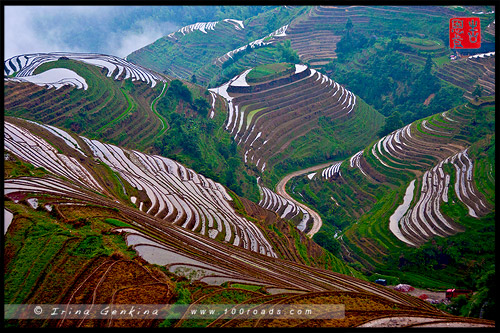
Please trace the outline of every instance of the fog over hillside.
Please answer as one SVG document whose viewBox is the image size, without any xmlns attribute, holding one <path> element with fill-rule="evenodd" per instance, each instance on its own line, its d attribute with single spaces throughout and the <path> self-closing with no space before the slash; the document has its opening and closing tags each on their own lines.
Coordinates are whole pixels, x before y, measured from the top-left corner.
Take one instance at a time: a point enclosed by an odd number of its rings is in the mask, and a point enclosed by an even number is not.
<svg viewBox="0 0 500 333">
<path fill-rule="evenodd" d="M 155 7 L 106 6 L 5 6 L 5 50 L 4 59 L 24 53 L 66 51 L 104 53 L 124 57 L 129 53 L 154 41 L 164 35 L 176 30 L 179 25 L 165 20 L 161 17 L 150 15 Z"/>
<path fill-rule="evenodd" d="M 5 6 L 4 16 L 5 28 L 4 36 L 5 40 L 4 60 L 19 54 L 43 52 L 95 52 L 123 57 L 186 25 L 198 22 L 219 20 L 229 18 L 236 18 L 242 20 L 266 10 L 267 6 L 232 6 L 228 7 L 218 6 Z"/>
</svg>

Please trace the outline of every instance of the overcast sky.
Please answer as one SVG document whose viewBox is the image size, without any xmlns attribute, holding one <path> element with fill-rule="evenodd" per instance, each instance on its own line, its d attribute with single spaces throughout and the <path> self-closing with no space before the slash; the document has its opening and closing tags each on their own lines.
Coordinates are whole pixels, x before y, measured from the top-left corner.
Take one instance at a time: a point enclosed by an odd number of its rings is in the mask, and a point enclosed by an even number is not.
<svg viewBox="0 0 500 333">
<path fill-rule="evenodd" d="M 180 28 L 172 23 L 155 20 L 150 7 L 118 6 L 4 6 L 4 33 L 4 59 L 21 54 L 43 52 L 91 52 L 108 54 L 123 57 L 138 49 Z"/>
</svg>

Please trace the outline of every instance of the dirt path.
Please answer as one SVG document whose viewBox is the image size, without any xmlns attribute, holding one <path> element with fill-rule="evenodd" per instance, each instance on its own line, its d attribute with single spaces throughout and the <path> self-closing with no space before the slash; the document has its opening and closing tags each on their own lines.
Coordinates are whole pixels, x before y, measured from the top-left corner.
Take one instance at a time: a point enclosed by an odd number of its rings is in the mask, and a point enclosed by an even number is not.
<svg viewBox="0 0 500 333">
<path fill-rule="evenodd" d="M 314 234 L 318 232 L 322 225 L 322 221 L 321 218 L 317 212 L 305 205 L 297 201 L 290 196 L 286 191 L 286 185 L 289 180 L 294 177 L 298 176 L 318 170 L 329 166 L 336 162 L 334 161 L 314 166 L 301 170 L 292 173 L 287 175 L 277 184 L 276 189 L 276 193 L 293 202 L 304 209 L 310 214 L 313 219 L 313 225 L 311 229 L 307 234 L 311 239 Z"/>
</svg>

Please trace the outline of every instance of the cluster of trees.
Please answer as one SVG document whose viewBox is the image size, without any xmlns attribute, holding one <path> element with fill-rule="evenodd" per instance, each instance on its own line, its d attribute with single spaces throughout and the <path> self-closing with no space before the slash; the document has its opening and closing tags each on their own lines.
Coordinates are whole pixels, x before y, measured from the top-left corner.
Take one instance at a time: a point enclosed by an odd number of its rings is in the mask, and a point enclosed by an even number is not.
<svg viewBox="0 0 500 333">
<path fill-rule="evenodd" d="M 249 176 L 242 165 L 236 144 L 228 132 L 222 130 L 224 117 L 216 117 L 212 119 L 207 116 L 210 109 L 210 104 L 205 97 L 194 97 L 193 92 L 179 80 L 172 80 L 164 96 L 158 100 L 156 107 L 159 113 L 167 119 L 168 125 L 168 130 L 154 142 L 154 149 L 162 155 L 173 159 L 220 183 L 224 184 L 240 196 L 244 196 L 252 200 L 258 201 L 258 190 L 255 179 Z M 182 111 L 178 106 L 182 100 Z"/>
<path fill-rule="evenodd" d="M 451 303 L 447 305 L 441 305 L 442 309 L 452 314 L 456 315 L 488 319 L 495 320 L 497 312 L 495 300 L 496 290 L 495 268 L 493 264 L 485 273 L 478 277 L 478 279 L 475 284 L 475 289 L 473 289 L 478 291 L 469 298 L 467 298 L 464 294 L 452 299 Z"/>
<path fill-rule="evenodd" d="M 352 19 L 348 18 L 342 39 L 337 43 L 336 48 L 337 57 L 339 62 L 344 62 L 348 61 L 353 54 L 357 53 L 361 50 L 365 49 L 371 46 L 376 42 L 376 38 L 372 36 L 373 37 L 367 38 L 364 34 L 355 32 L 353 29 Z"/>
<path fill-rule="evenodd" d="M 444 85 L 433 72 L 434 64 L 431 57 L 427 57 L 424 67 L 412 64 L 408 61 L 404 55 L 398 52 L 405 46 L 399 42 L 395 35 L 390 41 L 383 44 L 381 48 L 373 48 L 368 56 L 362 54 L 362 49 L 356 49 L 356 45 L 365 39 L 351 32 L 340 43 L 339 61 L 331 63 L 328 67 L 335 79 L 348 87 L 385 116 L 388 117 L 386 124 L 378 135 L 384 135 L 404 125 L 429 115 L 449 109 L 463 102 L 462 93 L 458 88 Z M 351 66 L 347 59 L 355 60 L 362 66 Z"/>
<path fill-rule="evenodd" d="M 201 97 L 193 98 L 192 93 L 187 86 L 183 84 L 180 80 L 174 79 L 170 84 L 164 97 L 158 101 L 157 107 L 160 113 L 164 116 L 168 117 L 171 110 L 175 110 L 179 101 L 183 101 L 188 104 L 189 107 L 203 116 L 207 115 L 210 108 L 210 104 L 206 99 Z"/>
<path fill-rule="evenodd" d="M 291 42 L 288 39 L 283 42 L 280 42 L 276 44 L 276 46 L 277 52 L 279 56 L 279 61 L 277 62 L 285 62 L 297 64 L 300 63 L 300 59 L 297 53 L 291 46 Z"/>
<path fill-rule="evenodd" d="M 336 238 L 334 236 L 334 232 L 329 229 L 327 229 L 323 228 L 323 229 L 316 233 L 313 237 L 314 242 L 316 243 L 335 256 L 341 258 L 340 253 L 341 247 L 340 249 L 340 244 Z"/>
<path fill-rule="evenodd" d="M 494 319 L 495 311 L 495 244 L 490 240 L 494 238 L 495 231 L 494 216 L 490 216 L 482 220 L 483 229 L 471 230 L 446 238 L 438 237 L 418 248 L 408 248 L 403 250 L 399 258 L 392 255 L 388 261 L 388 267 L 398 267 L 401 272 L 407 271 L 427 275 L 448 283 L 450 287 L 474 290 L 474 295 L 467 299 L 458 298 L 448 305 L 442 305 L 443 309 L 457 315 Z"/>
</svg>

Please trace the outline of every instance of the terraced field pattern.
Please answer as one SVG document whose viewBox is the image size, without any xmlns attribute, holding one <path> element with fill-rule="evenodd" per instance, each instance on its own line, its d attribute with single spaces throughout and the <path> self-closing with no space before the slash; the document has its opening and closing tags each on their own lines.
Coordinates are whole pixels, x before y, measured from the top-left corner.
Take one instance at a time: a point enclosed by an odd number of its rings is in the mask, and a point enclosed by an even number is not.
<svg viewBox="0 0 500 333">
<path fill-rule="evenodd" d="M 44 175 L 30 175 L 5 179 L 6 207 L 14 211 L 14 219 L 11 223 L 18 228 L 27 228 L 26 242 L 10 241 L 6 244 L 8 253 L 19 260 L 35 260 L 36 265 L 8 275 L 6 280 L 7 286 L 27 273 L 22 289 L 8 296 L 11 301 L 22 300 L 27 296 L 33 302 L 51 301 L 59 305 L 76 301 L 84 304 L 124 302 L 137 293 L 143 297 L 153 293 L 157 302 L 167 302 L 173 297 L 174 287 L 167 277 L 169 273 L 184 275 L 202 284 L 202 291 L 224 282 L 265 286 L 266 293 L 250 293 L 261 302 L 267 297 L 271 302 L 282 294 L 281 302 L 288 298 L 287 305 L 305 298 L 314 300 L 318 297 L 343 297 L 346 291 L 351 299 L 375 298 L 375 302 L 387 302 L 403 309 L 418 311 L 422 316 L 422 305 L 426 306 L 429 317 L 443 317 L 424 302 L 354 277 L 280 258 L 271 242 L 255 224 L 237 215 L 229 203 L 232 199 L 221 186 L 170 160 L 123 149 L 53 128 L 13 118 L 5 121 L 5 146 L 11 160 L 21 153 L 25 162 Z M 55 282 L 62 290 L 58 293 L 42 292 L 33 294 L 34 287 L 38 289 L 37 273 L 52 277 L 44 282 L 51 291 Z M 109 182 L 99 167 L 120 178 L 118 192 Z M 118 249 L 127 246 L 138 254 L 141 260 L 127 258 Z M 88 321 L 73 322 L 63 320 L 49 325 L 92 325 Z M 36 258 L 26 257 L 34 250 L 27 245 L 36 240 L 39 251 Z M 146 262 L 167 268 L 164 272 L 148 269 Z M 58 230 L 56 238 L 48 237 L 46 228 Z M 279 290 L 289 290 L 302 293 L 294 297 L 290 293 L 280 294 Z M 367 311 L 365 319 L 376 317 L 381 313 Z M 30 216 L 37 216 L 35 224 L 29 227 Z M 242 290 L 247 299 L 254 301 L 248 290 Z M 225 236 L 220 242 L 216 241 L 218 230 Z M 124 235 L 126 244 L 122 245 L 116 235 Z M 133 271 L 132 278 L 116 280 L 118 276 L 129 276 Z M 62 251 L 67 251 L 71 256 L 57 256 Z M 103 242 L 107 243 L 106 251 L 99 247 Z M 106 230 L 106 238 L 96 232 Z M 53 271 L 57 267 L 65 268 L 63 272 Z M 223 288 L 224 295 L 234 290 Z M 236 321 L 237 325 L 248 325 L 243 321 Z M 175 325 L 184 326 L 185 319 Z M 233 323 L 223 321 L 225 326 Z M 68 281 L 61 281 L 67 275 Z"/>
<path fill-rule="evenodd" d="M 227 101 L 229 113 L 225 129 L 231 133 L 235 141 L 244 151 L 244 162 L 262 173 L 267 169 L 271 169 L 277 164 L 297 158 L 306 150 L 315 149 L 319 155 L 323 147 L 314 144 L 310 146 L 297 146 L 301 140 L 331 147 L 340 142 L 346 128 L 360 128 L 356 143 L 350 142 L 341 148 L 350 149 L 358 148 L 363 141 L 367 142 L 382 123 L 382 117 L 360 100 L 351 92 L 321 73 L 304 65 L 294 65 L 291 70 L 277 70 L 275 77 L 259 83 L 248 83 L 245 77 L 265 66 L 261 66 L 246 71 L 219 87 L 209 90 L 224 97 Z M 330 133 L 326 133 L 327 126 L 338 127 Z M 367 126 L 372 126 L 371 131 L 365 131 Z"/>
<path fill-rule="evenodd" d="M 6 305 L 58 304 L 69 310 L 72 305 L 134 305 L 180 306 L 166 317 L 133 319 L 113 315 L 102 319 L 66 316 L 42 319 L 6 317 L 5 326 L 29 328 L 84 327 L 275 327 L 471 327 L 478 328 L 495 327 L 494 304 L 489 304 L 494 274 L 495 188 L 495 52 L 467 55 L 451 61 L 439 25 L 448 26 L 450 17 L 473 14 L 482 8 L 453 6 L 272 6 L 270 10 L 245 20 L 230 18 L 189 24 L 130 54 L 126 59 L 104 54 L 62 52 L 22 54 L 4 60 L 4 299 Z M 451 107 L 406 123 L 363 99 L 335 73 L 336 68 L 363 70 L 368 58 L 397 38 L 404 61 L 420 70 L 432 62 L 431 71 L 448 90 L 451 86 L 461 94 Z M 460 285 L 473 290 L 473 295 L 439 304 L 373 282 L 378 278 L 436 291 Z M 339 47 L 351 32 L 380 40 L 346 59 L 339 59 Z M 258 316 L 270 309 L 309 309 L 317 306 L 333 306 L 303 317 Z M 481 14 L 485 41 L 494 42 L 494 19 L 492 13 Z M 226 310 L 209 317 L 194 317 L 194 310 L 207 305 L 226 305 Z"/>
<path fill-rule="evenodd" d="M 140 148 L 142 141 L 149 144 L 166 126 L 165 121 L 156 115 L 150 104 L 163 93 L 169 79 L 116 57 L 88 54 L 61 54 L 30 54 L 8 59 L 5 63 L 4 75 L 8 76 L 15 73 L 15 77 L 6 79 L 5 92 L 9 97 L 6 101 L 5 108 L 11 111 L 11 115 L 19 115 L 57 126 L 63 125 L 79 133 L 105 137 L 127 147 L 131 141 Z M 32 84 L 24 79 L 61 69 L 77 74 L 84 85 L 79 86 L 72 80 L 60 81 L 68 76 L 65 72 L 45 80 L 46 84 Z M 127 82 L 121 87 L 120 82 Z M 78 89 L 70 89 L 73 85 Z"/>
</svg>

